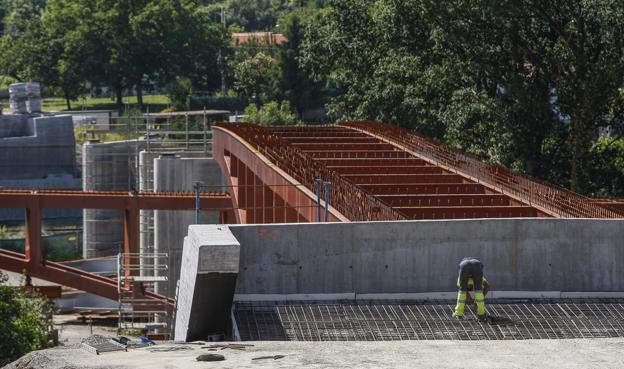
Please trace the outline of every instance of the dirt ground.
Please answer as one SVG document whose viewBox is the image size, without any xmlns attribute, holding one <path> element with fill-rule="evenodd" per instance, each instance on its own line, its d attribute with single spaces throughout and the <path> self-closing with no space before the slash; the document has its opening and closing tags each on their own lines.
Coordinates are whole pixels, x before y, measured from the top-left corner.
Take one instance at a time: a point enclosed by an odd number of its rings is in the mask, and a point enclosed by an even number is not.
<svg viewBox="0 0 624 369">
<path fill-rule="evenodd" d="M 467 368 L 475 369 L 494 368 L 624 368 L 624 356 L 622 350 L 624 338 L 610 339 L 536 340 L 514 341 L 409 341 L 373 342 L 243 342 L 252 345 L 242 350 L 228 348 L 216 351 L 210 351 L 200 345 L 182 344 L 164 344 L 121 352 L 104 353 L 97 355 L 75 345 L 34 352 L 5 368 L 53 369 L 60 368 L 218 368 L 296 368 L 301 369 L 324 368 Z M 216 353 L 224 355 L 225 360 L 217 362 L 198 362 L 195 357 L 204 353 Z M 271 358 L 251 360 L 255 357 L 283 355 L 279 360 Z M 166 351 L 149 351 L 155 348 Z"/>
</svg>

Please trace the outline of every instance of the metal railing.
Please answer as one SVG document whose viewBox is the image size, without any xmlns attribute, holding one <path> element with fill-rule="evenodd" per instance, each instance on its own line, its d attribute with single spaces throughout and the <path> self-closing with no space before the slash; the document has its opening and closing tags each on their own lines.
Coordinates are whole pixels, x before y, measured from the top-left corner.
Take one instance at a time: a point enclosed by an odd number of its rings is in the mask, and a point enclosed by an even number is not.
<svg viewBox="0 0 624 369">
<path fill-rule="evenodd" d="M 336 210 L 350 220 L 357 221 L 373 221 L 400 220 L 407 219 L 391 207 L 381 202 L 372 195 L 323 165 L 273 133 L 268 129 L 259 125 L 244 123 L 220 123 L 216 125 L 235 134 L 250 144 L 270 161 L 309 189 L 314 191 L 317 179 L 332 183 L 329 195 L 329 201 Z M 322 197 L 326 196 L 323 189 Z"/>
<path fill-rule="evenodd" d="M 443 145 L 436 141 L 411 131 L 396 126 L 368 121 L 345 122 L 340 125 L 372 134 L 405 149 L 412 151 L 423 158 L 448 169 L 472 178 L 484 185 L 500 191 L 527 204 L 538 208 L 558 217 L 566 218 L 624 218 L 624 215 L 608 209 L 594 203 L 589 198 L 550 184 L 541 181 L 520 173 L 513 172 L 499 165 L 485 163 L 473 157 L 459 151 Z"/>
</svg>

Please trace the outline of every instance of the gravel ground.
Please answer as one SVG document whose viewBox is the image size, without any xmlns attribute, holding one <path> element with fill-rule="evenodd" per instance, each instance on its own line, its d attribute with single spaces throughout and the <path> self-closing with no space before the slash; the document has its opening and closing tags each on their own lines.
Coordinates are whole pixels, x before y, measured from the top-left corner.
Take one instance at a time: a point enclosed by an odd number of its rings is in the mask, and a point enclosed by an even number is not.
<svg viewBox="0 0 624 369">
<path fill-rule="evenodd" d="M 254 345 L 243 350 L 228 349 L 209 351 L 198 345 L 181 345 L 167 344 L 152 346 L 161 349 L 186 346 L 187 350 L 153 352 L 146 348 L 96 355 L 74 345 L 34 352 L 5 367 L 25 369 L 140 368 L 296 368 L 300 369 L 333 368 L 467 368 L 475 369 L 488 368 L 624 368 L 623 338 L 611 339 L 538 340 L 514 341 L 409 341 L 373 342 L 243 342 Z M 227 360 L 218 362 L 197 362 L 194 358 L 203 353 L 216 353 L 224 355 Z M 280 359 L 251 360 L 257 356 L 285 355 Z"/>
</svg>

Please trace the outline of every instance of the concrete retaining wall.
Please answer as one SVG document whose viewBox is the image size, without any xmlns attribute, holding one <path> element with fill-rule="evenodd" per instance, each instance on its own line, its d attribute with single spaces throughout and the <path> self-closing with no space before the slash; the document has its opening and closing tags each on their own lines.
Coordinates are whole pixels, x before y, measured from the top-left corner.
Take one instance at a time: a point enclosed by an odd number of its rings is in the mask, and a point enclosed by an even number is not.
<svg viewBox="0 0 624 369">
<path fill-rule="evenodd" d="M 0 179 L 40 179 L 57 176 L 72 176 L 76 175 L 75 154 L 75 143 L 72 120 L 69 115 L 47 116 L 9 115 L 0 117 L 0 158 Z"/>
<path fill-rule="evenodd" d="M 475 256 L 484 262 L 486 275 L 496 291 L 559 291 L 604 292 L 624 291 L 624 220 L 542 219 L 510 219 L 335 223 L 321 224 L 235 225 L 229 227 L 241 245 L 240 270 L 237 285 L 239 299 L 253 295 L 353 294 L 373 296 L 377 294 L 409 294 L 454 291 L 457 274 L 457 263 L 464 256 Z"/>
</svg>

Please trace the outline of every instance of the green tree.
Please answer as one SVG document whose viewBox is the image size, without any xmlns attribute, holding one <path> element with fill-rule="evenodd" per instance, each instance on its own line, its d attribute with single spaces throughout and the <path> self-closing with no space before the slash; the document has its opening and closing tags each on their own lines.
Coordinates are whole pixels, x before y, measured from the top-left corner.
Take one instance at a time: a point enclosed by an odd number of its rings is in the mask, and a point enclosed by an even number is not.
<svg viewBox="0 0 624 369">
<path fill-rule="evenodd" d="M 624 197 L 624 138 L 601 138 L 590 148 L 589 163 L 590 193 L 591 195 L 599 197 Z"/>
<path fill-rule="evenodd" d="M 257 104 L 264 101 L 268 101 L 273 98 L 277 94 L 279 79 L 279 66 L 276 60 L 262 52 L 260 52 L 255 55 L 239 63 L 234 66 L 234 88 L 244 97 L 251 99 Z"/>
<path fill-rule="evenodd" d="M 297 121 L 295 115 L 292 113 L 290 105 L 288 101 L 282 101 L 281 104 L 272 100 L 260 107 L 254 104 L 252 104 L 246 107 L 244 113 L 247 117 L 247 121 L 263 125 L 286 125 L 293 124 Z"/>
<path fill-rule="evenodd" d="M 52 306 L 49 301 L 37 293 L 25 291 L 4 284 L 7 280 L 6 275 L 0 272 L 0 365 L 5 365 L 31 351 L 51 347 L 53 343 L 51 334 L 52 322 Z"/>
<path fill-rule="evenodd" d="M 280 30 L 286 38 L 286 42 L 278 47 L 278 59 L 281 69 L 280 81 L 281 95 L 288 100 L 298 116 L 300 116 L 304 109 L 311 107 L 319 107 L 322 101 L 321 83 L 313 79 L 311 73 L 300 62 L 302 45 L 305 35 L 305 23 L 310 14 L 317 11 L 313 8 L 306 11 L 298 11 L 292 12 L 280 19 Z"/>
</svg>

